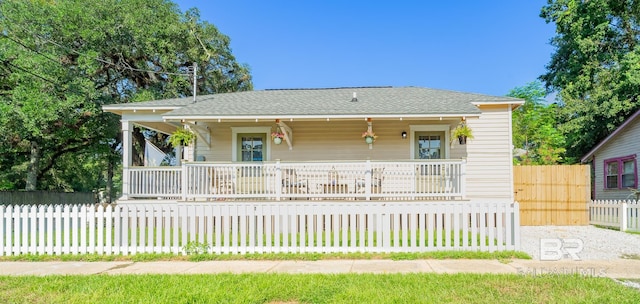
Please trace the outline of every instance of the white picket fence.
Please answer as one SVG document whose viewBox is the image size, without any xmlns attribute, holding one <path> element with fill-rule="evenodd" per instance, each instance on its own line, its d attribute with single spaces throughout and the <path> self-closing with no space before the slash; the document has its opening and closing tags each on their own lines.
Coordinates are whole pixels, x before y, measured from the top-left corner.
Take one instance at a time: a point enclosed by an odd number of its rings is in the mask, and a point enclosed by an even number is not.
<svg viewBox="0 0 640 304">
<path fill-rule="evenodd" d="M 640 201 L 628 200 L 602 200 L 598 201 L 590 201 L 589 206 L 590 224 L 595 225 L 599 225 L 618 228 L 622 231 L 635 231 L 640 232 Z"/>
<path fill-rule="evenodd" d="M 520 246 L 519 219 L 519 207 L 517 203 L 455 202 L 343 202 L 309 201 L 278 203 L 271 202 L 257 203 L 222 202 L 169 205 L 124 205 L 103 207 L 90 205 L 59 206 L 0 206 L 0 255 L 41 254 L 53 255 L 95 253 L 99 254 L 184 253 L 189 246 L 206 244 L 207 252 L 239 254 L 251 253 L 360 252 L 412 252 L 446 250 L 462 250 L 485 251 L 518 250 Z"/>
</svg>

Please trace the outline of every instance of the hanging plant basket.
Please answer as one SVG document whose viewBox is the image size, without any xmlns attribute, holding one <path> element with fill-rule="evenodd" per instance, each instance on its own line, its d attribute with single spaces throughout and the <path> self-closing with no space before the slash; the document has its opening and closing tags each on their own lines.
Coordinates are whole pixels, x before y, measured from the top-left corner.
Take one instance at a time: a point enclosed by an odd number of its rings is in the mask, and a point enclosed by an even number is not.
<svg viewBox="0 0 640 304">
<path fill-rule="evenodd" d="M 458 138 L 459 144 L 464 145 L 465 145 L 467 140 L 467 136 L 458 136 Z"/>
<path fill-rule="evenodd" d="M 378 137 L 374 132 L 370 131 L 367 131 L 363 133 L 362 136 L 367 144 L 372 144 L 377 138 Z"/>
<path fill-rule="evenodd" d="M 176 131 L 171 134 L 169 138 L 169 142 L 173 147 L 182 146 L 186 146 L 190 144 L 195 140 L 196 136 L 191 130 L 183 128 L 178 128 Z"/>
<path fill-rule="evenodd" d="M 274 144 L 278 145 L 282 143 L 284 136 L 284 135 L 282 132 L 278 131 L 271 133 L 272 141 L 273 139 Z"/>
<path fill-rule="evenodd" d="M 467 143 L 467 139 L 474 139 L 471 128 L 466 125 L 466 123 L 462 122 L 464 123 L 460 123 L 457 127 L 452 130 L 451 138 L 453 141 L 453 138 L 458 138 L 459 144 L 463 145 Z"/>
</svg>

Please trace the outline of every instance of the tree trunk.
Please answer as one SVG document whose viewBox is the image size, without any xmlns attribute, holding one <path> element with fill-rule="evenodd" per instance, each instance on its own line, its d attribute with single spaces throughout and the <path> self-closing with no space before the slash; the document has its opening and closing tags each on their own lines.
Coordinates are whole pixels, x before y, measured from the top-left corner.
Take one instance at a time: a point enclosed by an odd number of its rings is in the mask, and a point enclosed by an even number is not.
<svg viewBox="0 0 640 304">
<path fill-rule="evenodd" d="M 28 167 L 26 182 L 25 191 L 34 191 L 37 189 L 37 185 L 39 169 L 39 164 L 41 156 L 41 151 L 39 146 L 36 141 L 31 141 L 30 159 Z"/>
<path fill-rule="evenodd" d="M 142 130 L 138 127 L 134 127 L 132 131 L 132 166 L 144 166 L 144 153 L 146 144 L 144 134 L 143 136 Z"/>
</svg>

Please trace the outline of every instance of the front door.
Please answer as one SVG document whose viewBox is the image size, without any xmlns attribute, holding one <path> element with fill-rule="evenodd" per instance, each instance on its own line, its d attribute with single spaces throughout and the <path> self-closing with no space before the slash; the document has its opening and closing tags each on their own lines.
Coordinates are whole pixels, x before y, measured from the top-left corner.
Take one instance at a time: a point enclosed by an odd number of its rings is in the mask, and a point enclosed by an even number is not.
<svg viewBox="0 0 640 304">
<path fill-rule="evenodd" d="M 415 137 L 415 148 L 416 146 L 415 157 L 417 159 L 442 159 L 444 155 L 443 146 L 444 136 L 444 132 L 416 132 Z"/>
<path fill-rule="evenodd" d="M 262 133 L 239 133 L 237 143 L 239 144 L 238 151 L 238 160 L 245 162 L 260 162 L 265 160 L 266 138 L 266 134 Z"/>
</svg>

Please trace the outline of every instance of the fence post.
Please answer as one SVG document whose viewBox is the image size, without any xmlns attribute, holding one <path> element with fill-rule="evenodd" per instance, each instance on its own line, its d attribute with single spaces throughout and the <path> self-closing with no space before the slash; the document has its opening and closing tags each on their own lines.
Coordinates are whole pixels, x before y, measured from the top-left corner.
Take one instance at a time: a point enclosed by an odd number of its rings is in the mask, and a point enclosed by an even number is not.
<svg viewBox="0 0 640 304">
<path fill-rule="evenodd" d="M 514 246 L 514 250 L 520 250 L 521 245 L 520 240 L 521 240 L 520 229 L 520 217 L 519 202 L 515 201 L 514 201 L 511 206 L 512 220 L 511 224 L 512 234 L 512 240 L 510 240 Z"/>
<path fill-rule="evenodd" d="M 628 208 L 627 201 L 622 201 L 621 205 L 620 203 L 620 208 L 618 216 L 619 216 L 620 227 L 620 231 L 626 231 L 627 229 L 628 224 L 627 213 Z"/>
</svg>

